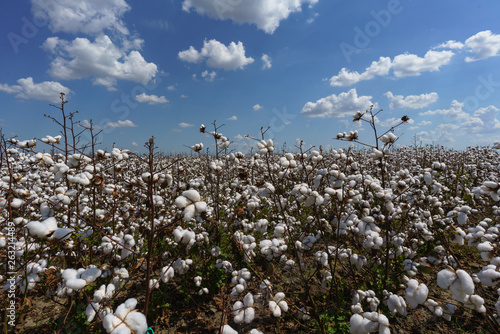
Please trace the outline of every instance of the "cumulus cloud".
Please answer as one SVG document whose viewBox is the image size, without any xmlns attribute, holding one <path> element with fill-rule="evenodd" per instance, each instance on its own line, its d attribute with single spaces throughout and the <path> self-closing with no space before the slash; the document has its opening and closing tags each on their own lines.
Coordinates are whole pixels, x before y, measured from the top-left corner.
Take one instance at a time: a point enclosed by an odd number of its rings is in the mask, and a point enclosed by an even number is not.
<svg viewBox="0 0 500 334">
<path fill-rule="evenodd" d="M 489 30 L 485 30 L 487 31 L 482 31 L 468 38 L 465 42 L 465 46 L 470 52 L 474 53 L 474 57 L 466 57 L 465 60 L 466 62 L 470 62 L 495 56 L 499 55 L 500 49 L 500 34 L 494 34 Z"/>
<path fill-rule="evenodd" d="M 186 122 L 181 122 L 180 124 L 179 122 L 179 127 L 184 128 L 195 126 L 193 124 L 185 123 Z"/>
<path fill-rule="evenodd" d="M 227 120 L 232 121 L 236 121 L 237 120 L 237 116 L 234 115 L 228 118 L 227 119 Z"/>
<path fill-rule="evenodd" d="M 419 113 L 420 116 L 444 115 L 448 116 L 448 118 L 453 119 L 464 119 L 469 117 L 469 114 L 463 110 L 464 104 L 463 102 L 460 102 L 454 99 L 451 103 L 450 108 L 446 109 L 428 110 L 429 111 Z"/>
<path fill-rule="evenodd" d="M 343 68 L 338 72 L 340 74 L 330 77 L 330 86 L 349 86 L 361 81 L 372 79 L 377 76 L 387 76 L 392 68 L 394 77 L 399 78 L 409 76 L 419 76 L 421 72 L 434 71 L 438 71 L 440 67 L 449 63 L 454 53 L 448 50 L 442 51 L 434 51 L 430 50 L 422 57 L 412 54 L 404 54 L 398 55 L 391 61 L 390 57 L 380 57 L 378 61 L 375 61 L 361 73 Z"/>
<path fill-rule="evenodd" d="M 70 42 L 54 37 L 48 38 L 41 47 L 53 54 L 54 57 L 50 65 L 49 74 L 53 77 L 59 79 L 79 79 L 89 77 L 93 78 L 93 83 L 97 85 L 105 85 L 108 89 L 113 90 L 117 80 L 127 80 L 137 82 L 144 84 L 148 83 L 157 73 L 157 66 L 153 63 L 148 63 L 142 56 L 139 51 L 129 49 L 139 47 L 143 40 L 137 39 L 125 43 L 122 48 L 117 47 L 107 35 L 101 35 L 92 42 L 86 38 L 77 38 Z"/>
<path fill-rule="evenodd" d="M 113 32 L 118 32 L 122 34 L 129 34 L 127 29 L 121 18 L 131 7 L 123 0 L 75 1 L 62 1 L 32 0 L 32 13 L 37 19 L 49 22 L 49 28 L 52 32 L 81 33 L 96 35 L 101 33 L 105 30 L 109 30 Z"/>
<path fill-rule="evenodd" d="M 52 81 L 47 81 L 39 83 L 34 83 L 33 77 L 28 77 L 17 80 L 18 85 L 0 84 L 0 91 L 2 91 L 11 94 L 16 94 L 16 97 L 23 99 L 28 99 L 45 100 L 54 103 L 60 102 L 60 92 L 67 94 L 71 93 L 71 90 L 58 82 Z"/>
<path fill-rule="evenodd" d="M 261 58 L 262 62 L 263 62 L 262 69 L 270 69 L 272 66 L 272 60 L 270 56 L 266 54 L 263 54 Z"/>
<path fill-rule="evenodd" d="M 104 125 L 105 128 L 112 128 L 131 127 L 138 127 L 130 120 L 119 120 L 116 122 L 109 122 Z"/>
<path fill-rule="evenodd" d="M 192 46 L 187 50 L 182 51 L 178 53 L 178 58 L 184 61 L 192 63 L 197 63 L 205 59 L 207 66 L 214 68 L 220 68 L 226 70 L 230 70 L 243 69 L 245 66 L 254 62 L 253 58 L 245 56 L 245 49 L 242 42 L 240 40 L 238 43 L 232 42 L 227 46 L 216 40 L 214 39 L 207 41 L 206 39 L 200 52 Z"/>
<path fill-rule="evenodd" d="M 400 108 L 411 109 L 419 109 L 424 108 L 438 100 L 438 94 L 434 92 L 426 94 L 414 95 L 409 95 L 405 97 L 402 95 L 394 95 L 390 90 L 384 94 L 390 101 L 389 107 L 392 109 Z"/>
<path fill-rule="evenodd" d="M 453 40 L 449 40 L 449 41 L 442 43 L 432 49 L 457 49 L 459 50 L 464 48 L 464 44 L 460 42 Z"/>
<path fill-rule="evenodd" d="M 253 106 L 253 110 L 256 111 L 257 111 L 263 108 L 264 107 L 259 104 L 257 104 Z"/>
<path fill-rule="evenodd" d="M 358 96 L 355 88 L 347 92 L 343 92 L 338 95 L 333 94 L 324 98 L 319 99 L 315 102 L 307 102 L 302 109 L 301 113 L 308 117 L 339 117 L 350 116 L 359 111 L 364 111 L 370 108 L 371 105 L 375 105 L 371 101 L 372 96 Z M 374 107 L 378 108 L 376 104 Z"/>
<path fill-rule="evenodd" d="M 392 66 L 395 77 L 417 76 L 421 74 L 421 72 L 430 72 L 439 71 L 440 67 L 449 63 L 454 53 L 448 50 L 442 51 L 433 51 L 431 50 L 426 53 L 423 58 L 413 54 L 404 54 L 396 56 L 393 61 Z"/>
<path fill-rule="evenodd" d="M 163 96 L 152 95 L 148 95 L 144 93 L 141 94 L 136 96 L 135 97 L 136 101 L 143 103 L 147 103 L 152 105 L 154 104 L 159 104 L 166 103 L 170 102 Z"/>
<path fill-rule="evenodd" d="M 310 7 L 320 0 L 254 0 L 250 1 L 242 0 L 231 1 L 197 0 L 183 0 L 182 5 L 183 11 L 190 12 L 192 8 L 198 15 L 206 15 L 211 18 L 222 20 L 230 20 L 240 24 L 244 23 L 255 24 L 260 29 L 271 35 L 279 26 L 281 21 L 288 18 L 291 13 L 300 12 L 304 4 L 309 4 Z"/>
<path fill-rule="evenodd" d="M 213 82 L 216 76 L 216 71 L 208 72 L 208 70 L 206 70 L 201 73 L 202 79 L 203 77 L 206 81 Z"/>
</svg>

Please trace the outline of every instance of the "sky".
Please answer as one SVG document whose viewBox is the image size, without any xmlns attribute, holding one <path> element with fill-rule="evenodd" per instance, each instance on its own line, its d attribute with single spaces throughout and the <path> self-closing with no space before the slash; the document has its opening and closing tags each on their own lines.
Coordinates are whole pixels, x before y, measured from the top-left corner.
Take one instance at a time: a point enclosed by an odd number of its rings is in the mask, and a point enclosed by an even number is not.
<svg viewBox="0 0 500 334">
<path fill-rule="evenodd" d="M 230 149 L 246 152 L 257 143 L 245 136 L 260 138 L 261 129 L 267 130 L 265 138 L 272 138 L 278 148 L 294 150 L 301 140 L 306 147 L 346 147 L 347 143 L 334 140 L 339 132 L 358 131 L 360 141 L 373 145 L 373 134 L 366 122 L 354 123 L 352 116 L 359 111 L 384 109 L 375 118 L 379 133 L 389 130 L 406 114 L 410 121 L 394 130 L 400 145 L 432 144 L 461 149 L 471 146 L 489 146 L 500 139 L 500 2 L 493 0 L 466 1 L 402 0 L 377 1 L 313 0 L 26 0 L 3 2 L 0 15 L 0 127 L 7 138 L 15 135 L 22 140 L 58 135 L 61 129 L 44 114 L 60 118 L 60 111 L 48 104 L 60 104 L 59 93 L 65 92 L 65 112 L 79 112 L 75 117 L 84 126 L 91 122 L 101 132 L 98 138 L 102 148 L 120 147 L 144 152 L 144 143 L 154 135 L 158 148 L 165 153 L 187 152 L 193 144 L 213 145 L 213 138 L 198 132 L 201 124 L 213 131 L 214 123 L 231 142 Z M 88 142 L 89 136 L 84 133 L 81 143 Z"/>
</svg>

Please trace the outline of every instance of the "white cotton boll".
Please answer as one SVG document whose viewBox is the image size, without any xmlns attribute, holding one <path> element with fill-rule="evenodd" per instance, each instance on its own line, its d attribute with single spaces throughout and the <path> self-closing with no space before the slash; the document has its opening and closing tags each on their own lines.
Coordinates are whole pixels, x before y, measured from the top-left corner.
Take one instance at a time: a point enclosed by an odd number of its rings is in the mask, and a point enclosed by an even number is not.
<svg viewBox="0 0 500 334">
<path fill-rule="evenodd" d="M 130 329 L 136 334 L 142 334 L 146 333 L 147 329 L 148 329 L 146 317 L 142 313 L 138 312 L 130 312 L 125 319 L 125 322 Z"/>
<path fill-rule="evenodd" d="M 275 317 L 280 317 L 281 315 L 281 310 L 280 308 L 275 301 L 270 301 L 269 304 L 269 308 L 271 312 L 272 312 Z"/>
<path fill-rule="evenodd" d="M 62 276 L 64 280 L 67 280 L 72 279 L 77 277 L 77 270 L 71 268 L 67 268 L 69 269 L 65 269 L 62 273 Z"/>
<path fill-rule="evenodd" d="M 460 280 L 461 284 L 463 290 L 466 294 L 471 295 L 474 293 L 475 288 L 474 283 L 471 276 L 466 272 L 460 269 L 455 272 Z"/>
<path fill-rule="evenodd" d="M 452 270 L 448 269 L 445 269 L 440 271 L 437 275 L 437 285 L 443 289 L 448 289 L 449 286 L 456 280 L 457 276 Z"/>
<path fill-rule="evenodd" d="M 79 290 L 83 288 L 88 283 L 83 279 L 77 278 L 73 278 L 66 281 L 65 280 L 65 285 L 69 288 L 73 289 L 74 290 Z"/>
<path fill-rule="evenodd" d="M 245 309 L 244 316 L 244 322 L 248 324 L 249 324 L 254 320 L 255 316 L 255 312 L 254 308 L 248 307 L 250 308 Z"/>
<path fill-rule="evenodd" d="M 484 241 L 486 242 L 479 243 L 477 246 L 478 251 L 483 252 L 489 252 L 493 250 L 494 248 L 490 241 Z"/>
<path fill-rule="evenodd" d="M 222 325 L 221 331 L 217 330 L 216 333 L 233 334 L 238 334 L 238 332 L 228 325 L 227 324 L 223 326 Z"/>
<path fill-rule="evenodd" d="M 182 196 L 186 197 L 188 199 L 192 202 L 197 202 L 201 200 L 201 197 L 197 190 L 191 189 L 190 190 L 184 191 L 182 194 Z"/>
<path fill-rule="evenodd" d="M 21 207 L 24 203 L 24 201 L 18 198 L 13 198 L 11 202 L 11 206 L 12 208 L 17 209 Z"/>
<path fill-rule="evenodd" d="M 460 225 L 462 225 L 466 223 L 468 219 L 468 217 L 466 213 L 464 212 L 459 212 L 457 216 L 457 220 Z"/>
<path fill-rule="evenodd" d="M 41 223 L 37 221 L 34 221 L 30 222 L 26 225 L 29 230 L 30 235 L 34 237 L 43 238 L 45 238 L 49 231 L 46 225 Z"/>
<path fill-rule="evenodd" d="M 462 287 L 460 280 L 456 280 L 451 284 L 449 288 L 453 298 L 458 301 L 464 303 L 466 303 L 468 295 L 468 294 L 465 293 Z"/>
<path fill-rule="evenodd" d="M 96 313 L 95 309 L 96 310 L 99 310 L 100 306 L 98 303 L 91 302 L 86 308 L 86 309 L 85 313 L 87 318 L 87 322 L 91 322 L 94 320 Z"/>
<path fill-rule="evenodd" d="M 195 214 L 195 207 L 194 205 L 190 205 L 186 207 L 185 208 L 183 212 L 184 215 L 183 218 L 184 221 L 187 221 L 193 218 Z"/>
<path fill-rule="evenodd" d="M 233 311 L 234 317 L 233 321 L 237 324 L 243 323 L 245 314 L 244 307 L 243 303 L 240 301 L 236 301 L 233 306 Z"/>
<path fill-rule="evenodd" d="M 55 230 L 50 239 L 65 240 L 69 239 L 74 231 L 73 229 L 69 228 L 59 228 Z"/>
<path fill-rule="evenodd" d="M 167 267 L 164 267 L 160 275 L 163 282 L 166 283 L 172 278 L 174 277 L 175 273 L 175 271 L 173 267 L 171 266 Z"/>
<path fill-rule="evenodd" d="M 176 198 L 175 201 L 176 206 L 180 208 L 184 208 L 192 203 L 184 196 L 180 196 Z"/>
<path fill-rule="evenodd" d="M 364 324 L 363 323 L 364 319 L 362 315 L 358 314 L 353 314 L 350 319 L 350 332 L 353 333 L 360 333 L 360 328 L 362 328 Z"/>
<path fill-rule="evenodd" d="M 196 202 L 195 205 L 196 212 L 205 212 L 207 210 L 207 206 L 206 202 L 202 201 L 198 201 L 200 202 Z"/>
<path fill-rule="evenodd" d="M 486 312 L 486 308 L 484 306 L 484 299 L 477 295 L 473 295 L 469 297 L 472 304 L 473 304 L 477 311 L 482 313 Z"/>
<path fill-rule="evenodd" d="M 94 282 L 97 278 L 101 276 L 102 271 L 100 269 L 96 268 L 90 268 L 86 270 L 80 275 L 80 278 L 85 280 L 86 282 L 90 283 Z"/>
<path fill-rule="evenodd" d="M 493 286 L 497 285 L 500 280 L 500 272 L 496 271 L 496 266 L 492 265 L 488 265 L 488 266 L 482 268 L 482 270 L 478 273 L 478 277 L 483 285 L 489 286 Z"/>
</svg>

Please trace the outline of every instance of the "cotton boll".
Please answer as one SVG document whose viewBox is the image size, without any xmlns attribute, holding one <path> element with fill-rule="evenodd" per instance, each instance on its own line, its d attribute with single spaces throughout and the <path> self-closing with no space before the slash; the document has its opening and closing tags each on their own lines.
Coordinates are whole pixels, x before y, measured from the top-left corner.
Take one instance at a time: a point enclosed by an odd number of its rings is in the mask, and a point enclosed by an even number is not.
<svg viewBox="0 0 500 334">
<path fill-rule="evenodd" d="M 180 208 L 184 208 L 192 203 L 184 196 L 180 196 L 176 198 L 175 201 L 176 206 Z"/>
<path fill-rule="evenodd" d="M 142 334 L 146 333 L 147 329 L 148 329 L 146 317 L 142 313 L 138 312 L 129 312 L 125 319 L 125 322 L 130 329 L 135 333 L 138 334 Z"/>
<path fill-rule="evenodd" d="M 77 277 L 77 270 L 70 268 L 63 270 L 62 275 L 63 279 L 67 281 L 67 280 L 72 279 Z"/>
<path fill-rule="evenodd" d="M 221 329 L 216 331 L 215 333 L 233 334 L 238 334 L 238 332 L 228 325 L 227 324 L 223 326 L 222 327 Z"/>
<path fill-rule="evenodd" d="M 55 230 L 50 239 L 54 239 L 61 240 L 61 241 L 69 239 L 74 231 L 73 229 L 69 228 L 59 228 Z"/>
<path fill-rule="evenodd" d="M 73 278 L 66 281 L 65 280 L 65 285 L 69 288 L 73 289 L 74 290 L 79 290 L 83 288 L 88 283 L 83 279 L 77 278 Z"/>
<path fill-rule="evenodd" d="M 455 272 L 460 280 L 463 291 L 467 294 L 472 295 L 474 292 L 475 288 L 474 283 L 471 277 L 468 273 L 463 270 L 460 269 Z"/>
<path fill-rule="evenodd" d="M 85 280 L 86 282 L 91 283 L 95 281 L 99 276 L 101 276 L 102 271 L 100 269 L 96 268 L 90 268 L 86 270 L 80 275 L 80 278 Z"/>
<path fill-rule="evenodd" d="M 443 289 L 448 289 L 449 286 L 456 280 L 457 276 L 452 270 L 448 269 L 445 269 L 440 271 L 437 275 L 437 285 Z"/>
<path fill-rule="evenodd" d="M 41 223 L 37 221 L 33 221 L 31 222 L 30 222 L 26 225 L 29 230 L 30 235 L 34 237 L 43 238 L 45 238 L 49 232 L 48 227 L 44 224 Z"/>
<path fill-rule="evenodd" d="M 186 191 L 185 190 L 182 194 L 182 196 L 183 196 L 192 202 L 197 202 L 201 200 L 201 197 L 197 190 L 191 189 Z"/>
</svg>

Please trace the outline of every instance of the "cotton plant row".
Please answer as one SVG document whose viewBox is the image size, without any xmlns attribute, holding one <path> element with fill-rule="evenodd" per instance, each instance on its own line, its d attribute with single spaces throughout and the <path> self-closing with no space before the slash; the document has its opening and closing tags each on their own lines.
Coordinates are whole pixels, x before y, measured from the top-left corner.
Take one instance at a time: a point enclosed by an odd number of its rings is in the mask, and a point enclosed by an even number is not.
<svg viewBox="0 0 500 334">
<path fill-rule="evenodd" d="M 353 333 L 389 332 L 391 327 L 381 308 L 382 304 L 399 317 L 407 316 L 411 309 L 422 307 L 447 320 L 451 319 L 455 304 L 498 319 L 498 308 L 478 287 L 485 287 L 495 293 L 500 280 L 499 233 L 499 156 L 492 150 L 475 148 L 461 153 L 434 148 L 417 150 L 391 148 L 398 138 L 390 132 L 380 137 L 381 147 L 365 151 L 337 150 L 314 150 L 278 153 L 271 139 L 257 141 L 255 154 L 227 153 L 231 141 L 217 131 L 206 132 L 217 141 L 217 157 L 202 154 L 203 143 L 190 147 L 196 155 L 181 157 L 157 157 L 153 172 L 130 151 L 113 148 L 111 152 L 97 150 L 94 155 L 79 153 L 65 154 L 42 152 L 35 140 L 10 140 L 4 153 L 9 165 L 2 163 L 0 208 L 15 224 L 18 271 L 21 277 L 16 284 L 21 292 L 30 295 L 45 278 L 43 273 L 50 268 L 57 270 L 58 287 L 52 292 L 61 297 L 76 296 L 87 286 L 94 297 L 85 305 L 88 322 L 100 321 L 107 332 L 141 332 L 147 328 L 145 320 L 135 311 L 137 300 L 127 301 L 113 311 L 113 296 L 118 286 L 126 285 L 130 275 L 140 277 L 151 269 L 150 281 L 141 287 L 156 293 L 182 282 L 190 282 L 193 294 L 206 299 L 221 292 L 207 288 L 209 281 L 195 272 L 209 261 L 224 272 L 233 314 L 224 332 L 254 324 L 256 317 L 294 317 L 306 327 L 318 321 L 322 309 L 309 300 L 302 300 L 287 292 L 287 286 L 308 284 L 316 297 L 333 295 L 339 274 L 351 279 L 369 274 L 371 268 L 399 268 L 408 276 L 397 285 L 389 284 L 382 289 L 362 279 L 358 284 L 351 303 L 346 309 Z M 436 300 L 440 290 L 430 291 L 419 268 L 430 263 L 437 269 L 430 276 L 442 290 L 450 290 L 452 298 L 447 304 Z M 455 258 L 450 245 L 477 252 L 482 268 L 471 270 Z M 157 265 L 148 270 L 144 260 L 151 230 L 158 233 L 154 240 L 158 252 Z M 75 267 L 64 267 L 65 260 L 91 254 L 95 262 Z M 271 266 L 280 273 L 267 278 L 265 272 L 251 273 L 250 269 Z M 60 146 L 61 136 L 48 136 L 40 140 L 46 145 Z M 353 141 L 360 139 L 356 132 L 338 134 L 340 138 Z M 222 232 L 229 238 L 230 246 L 219 244 Z M 112 261 L 116 266 L 107 274 L 103 267 Z M 0 234 L 0 246 L 5 250 L 7 240 Z M 119 275 L 125 265 L 129 272 Z"/>
</svg>

